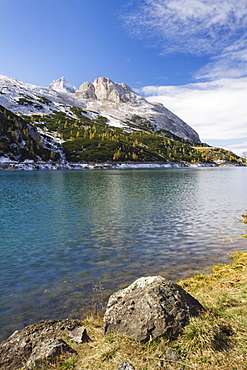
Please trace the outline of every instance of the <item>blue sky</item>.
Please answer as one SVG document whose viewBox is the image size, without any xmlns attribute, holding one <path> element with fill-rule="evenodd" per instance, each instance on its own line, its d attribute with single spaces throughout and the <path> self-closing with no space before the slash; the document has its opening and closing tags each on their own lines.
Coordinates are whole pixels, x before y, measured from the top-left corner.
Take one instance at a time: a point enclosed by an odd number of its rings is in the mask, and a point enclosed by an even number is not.
<svg viewBox="0 0 247 370">
<path fill-rule="evenodd" d="M 53 80 L 63 76 L 78 88 L 83 81 L 91 81 L 100 76 L 108 77 L 117 82 L 124 82 L 151 101 L 160 101 L 198 131 L 203 142 L 227 148 L 236 152 L 247 151 L 247 9 L 247 0 L 155 0 L 48 0 L 39 1 L 31 0 L 0 0 L 0 44 L 1 48 L 0 73 L 23 81 L 46 87 Z"/>
</svg>

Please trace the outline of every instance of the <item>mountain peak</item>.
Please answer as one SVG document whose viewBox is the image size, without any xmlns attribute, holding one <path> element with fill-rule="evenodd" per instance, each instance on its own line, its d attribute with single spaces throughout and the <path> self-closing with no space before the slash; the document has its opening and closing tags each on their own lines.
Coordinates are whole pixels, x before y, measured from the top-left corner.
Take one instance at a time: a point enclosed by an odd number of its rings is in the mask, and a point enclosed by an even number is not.
<svg viewBox="0 0 247 370">
<path fill-rule="evenodd" d="M 123 83 L 119 83 L 113 82 L 110 78 L 103 77 L 96 78 L 93 83 L 88 82 L 84 82 L 79 88 L 79 92 L 83 94 L 83 98 L 89 99 L 100 100 L 105 100 L 113 102 L 118 104 L 128 102 L 135 102 L 139 99 L 143 99 L 133 91 L 130 87 Z"/>
<path fill-rule="evenodd" d="M 58 79 L 51 82 L 48 87 L 51 89 L 52 89 L 59 92 L 74 93 L 77 91 L 76 87 L 71 84 L 70 82 L 65 79 L 65 77 L 62 77 Z"/>
</svg>

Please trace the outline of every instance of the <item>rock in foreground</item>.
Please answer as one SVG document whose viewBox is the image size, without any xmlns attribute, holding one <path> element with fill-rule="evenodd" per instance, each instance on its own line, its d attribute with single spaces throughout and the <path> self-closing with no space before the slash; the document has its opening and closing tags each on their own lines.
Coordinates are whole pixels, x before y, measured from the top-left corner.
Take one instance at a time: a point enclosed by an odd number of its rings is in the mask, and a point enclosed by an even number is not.
<svg viewBox="0 0 247 370">
<path fill-rule="evenodd" d="M 168 335 L 175 338 L 181 333 L 185 325 L 189 323 L 190 317 L 198 316 L 204 308 L 199 302 L 178 285 L 165 279 L 160 276 L 143 277 L 135 281 L 128 287 L 113 294 L 109 299 L 104 319 L 104 334 L 113 332 L 125 334 L 136 340 L 145 342 L 151 338 L 163 335 Z"/>
</svg>

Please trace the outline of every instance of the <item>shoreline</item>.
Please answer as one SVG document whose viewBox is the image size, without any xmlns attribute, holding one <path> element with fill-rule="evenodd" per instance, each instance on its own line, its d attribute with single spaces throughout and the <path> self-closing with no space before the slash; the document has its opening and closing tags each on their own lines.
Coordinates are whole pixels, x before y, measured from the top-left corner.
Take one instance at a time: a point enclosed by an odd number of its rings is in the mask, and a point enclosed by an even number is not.
<svg viewBox="0 0 247 370">
<path fill-rule="evenodd" d="M 231 163 L 224 161 L 219 161 L 216 163 L 206 163 L 172 162 L 167 163 L 157 162 L 125 162 L 115 163 L 111 162 L 99 163 L 77 163 L 69 162 L 63 163 L 41 162 L 36 162 L 32 160 L 25 160 L 24 162 L 12 161 L 4 158 L 0 158 L 0 171 L 44 171 L 69 170 L 108 169 L 136 169 L 140 168 L 143 169 L 166 168 L 202 168 L 206 167 L 210 168 L 215 167 L 246 167 L 245 165 L 241 165 L 236 163 Z"/>
</svg>

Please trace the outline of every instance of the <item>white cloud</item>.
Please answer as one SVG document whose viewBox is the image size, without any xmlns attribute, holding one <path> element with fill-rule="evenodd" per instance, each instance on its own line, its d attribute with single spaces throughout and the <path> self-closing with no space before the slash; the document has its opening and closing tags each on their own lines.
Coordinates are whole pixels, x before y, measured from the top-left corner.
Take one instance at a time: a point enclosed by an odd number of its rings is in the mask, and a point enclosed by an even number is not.
<svg viewBox="0 0 247 370">
<path fill-rule="evenodd" d="M 234 141 L 238 141 L 234 148 L 238 152 L 247 150 L 247 106 L 246 102 L 247 90 L 247 76 L 240 79 L 222 79 L 209 82 L 194 83 L 181 86 L 147 86 L 136 91 L 143 95 L 151 102 L 160 102 L 194 128 L 199 134 L 202 141 L 213 145 L 214 141 L 222 142 L 227 149 L 233 148 Z"/>
</svg>

